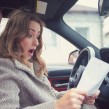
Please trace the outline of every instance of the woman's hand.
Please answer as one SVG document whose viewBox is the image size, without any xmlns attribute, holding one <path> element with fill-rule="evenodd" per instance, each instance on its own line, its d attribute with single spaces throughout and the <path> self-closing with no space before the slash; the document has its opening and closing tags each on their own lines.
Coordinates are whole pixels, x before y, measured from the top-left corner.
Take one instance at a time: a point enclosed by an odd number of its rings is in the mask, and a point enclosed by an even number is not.
<svg viewBox="0 0 109 109">
<path fill-rule="evenodd" d="M 91 96 L 86 96 L 84 100 L 84 103 L 87 104 L 94 104 L 95 102 L 96 97 L 97 98 L 100 93 L 100 90 L 98 90 Z"/>
<path fill-rule="evenodd" d="M 79 89 L 74 88 L 72 89 L 70 89 L 70 90 L 66 92 L 67 93 L 60 98 L 60 99 L 55 102 L 55 109 L 80 109 L 82 104 L 83 104 L 85 97 L 86 95 L 87 97 L 86 92 L 78 90 Z"/>
</svg>

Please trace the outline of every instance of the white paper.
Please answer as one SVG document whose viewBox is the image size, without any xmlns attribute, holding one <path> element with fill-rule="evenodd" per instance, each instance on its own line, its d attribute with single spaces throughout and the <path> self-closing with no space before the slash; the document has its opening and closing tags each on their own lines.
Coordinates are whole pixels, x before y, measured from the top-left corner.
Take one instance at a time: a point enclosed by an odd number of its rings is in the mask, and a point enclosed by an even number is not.
<svg viewBox="0 0 109 109">
<path fill-rule="evenodd" d="M 105 77 L 109 71 L 109 64 L 101 60 L 94 57 L 92 57 L 86 67 L 80 80 L 78 84 L 77 88 L 87 91 L 87 92 L 89 96 L 93 94 L 94 92 L 98 90 L 103 81 Z"/>
</svg>

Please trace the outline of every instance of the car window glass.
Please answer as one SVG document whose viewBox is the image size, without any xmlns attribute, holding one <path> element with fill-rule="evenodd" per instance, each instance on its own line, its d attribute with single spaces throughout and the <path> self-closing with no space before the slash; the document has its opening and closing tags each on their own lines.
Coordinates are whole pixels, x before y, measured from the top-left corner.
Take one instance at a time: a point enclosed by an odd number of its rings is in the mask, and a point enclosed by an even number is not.
<svg viewBox="0 0 109 109">
<path fill-rule="evenodd" d="M 43 41 L 44 43 L 42 56 L 46 62 L 48 66 L 49 65 L 68 65 L 68 59 L 70 52 L 78 48 L 76 48 L 76 47 L 66 40 L 54 32 L 46 28 L 44 28 L 43 35 Z"/>
<path fill-rule="evenodd" d="M 75 5 L 64 15 L 63 19 L 69 26 L 75 30 L 81 35 L 89 41 L 99 48 L 105 47 L 109 47 L 109 46 L 106 35 L 109 35 L 105 33 L 104 33 L 108 28 L 106 27 L 106 23 L 104 23 L 105 18 L 103 16 L 99 16 L 98 9 L 98 0 L 92 0 L 94 1 L 86 0 L 78 0 L 76 4 L 77 5 Z M 109 33 L 109 29 L 108 32 L 106 33 Z M 109 23 L 109 20 L 108 21 Z"/>
</svg>

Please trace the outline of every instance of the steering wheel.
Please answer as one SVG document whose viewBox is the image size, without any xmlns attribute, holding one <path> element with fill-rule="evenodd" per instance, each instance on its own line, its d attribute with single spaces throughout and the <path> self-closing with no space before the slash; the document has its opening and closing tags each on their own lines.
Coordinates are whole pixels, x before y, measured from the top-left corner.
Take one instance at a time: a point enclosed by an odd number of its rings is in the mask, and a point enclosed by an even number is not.
<svg viewBox="0 0 109 109">
<path fill-rule="evenodd" d="M 80 53 L 73 68 L 71 72 L 70 78 L 69 79 L 68 88 L 66 89 L 70 89 L 77 86 L 79 81 L 81 77 L 85 67 L 88 63 L 88 61 L 89 61 L 91 57 L 95 56 L 95 52 L 93 48 L 91 47 L 86 47 L 88 48 L 84 48 Z"/>
</svg>

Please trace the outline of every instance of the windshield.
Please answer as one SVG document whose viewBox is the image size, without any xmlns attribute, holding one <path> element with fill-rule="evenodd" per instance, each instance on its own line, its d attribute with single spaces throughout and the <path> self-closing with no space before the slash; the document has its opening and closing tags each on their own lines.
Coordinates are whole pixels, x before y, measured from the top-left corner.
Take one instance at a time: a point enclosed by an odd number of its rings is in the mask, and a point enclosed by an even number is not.
<svg viewBox="0 0 109 109">
<path fill-rule="evenodd" d="M 78 1 L 64 16 L 64 21 L 72 28 L 80 34 L 89 41 L 99 48 L 105 47 L 109 47 L 108 40 L 109 37 L 108 26 L 109 19 L 107 17 L 106 19 L 103 17 L 99 16 L 98 11 L 98 0 L 92 0 L 94 1 L 86 0 L 78 0 Z M 60 65 L 62 66 L 70 64 L 68 62 L 69 54 L 76 50 L 78 50 L 78 48 L 74 45 L 62 37 L 61 38 L 59 34 L 57 34 L 49 29 L 45 28 L 44 27 L 43 35 L 42 33 L 44 45 L 42 51 L 43 49 L 42 56 L 47 64 L 48 65 Z M 5 27 L 6 23 L 9 20 L 6 18 L 2 18 L 1 22 L 0 23 L 0 33 L 2 33 L 2 32 Z"/>
<path fill-rule="evenodd" d="M 107 35 L 109 35 L 107 31 L 108 31 L 107 28 L 107 19 L 105 22 L 105 18 L 103 16 L 99 16 L 98 9 L 98 0 L 92 0 L 94 1 L 86 0 L 78 0 L 76 4 L 65 14 L 63 19 L 64 19 L 65 22 L 72 28 L 85 38 L 90 42 L 92 43 L 99 48 L 105 47 L 109 47 L 108 41 L 107 38 L 108 38 Z M 109 23 L 109 20 L 108 21 Z"/>
</svg>

